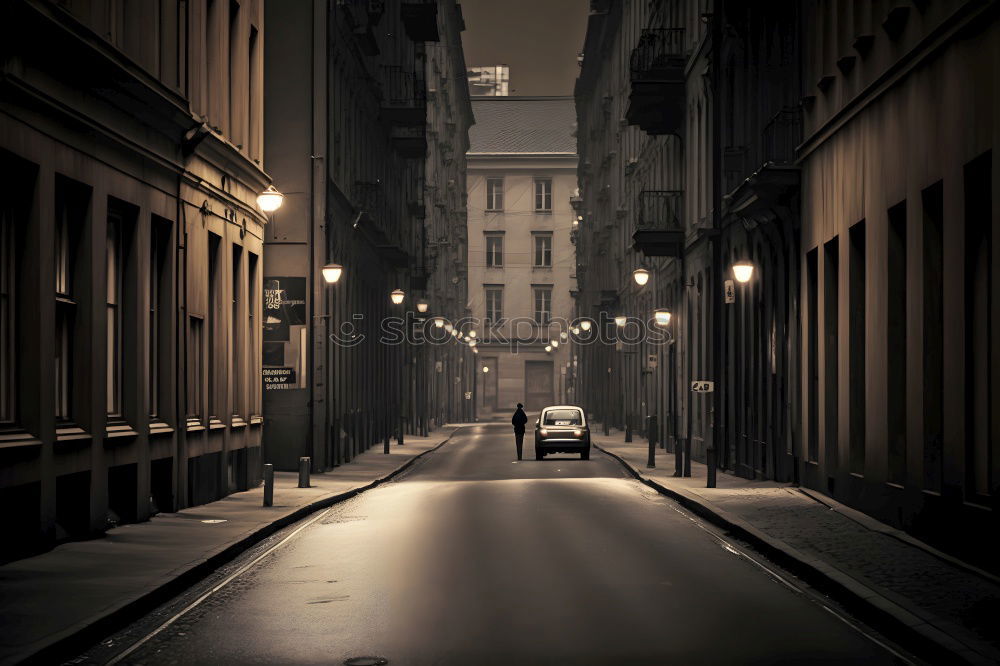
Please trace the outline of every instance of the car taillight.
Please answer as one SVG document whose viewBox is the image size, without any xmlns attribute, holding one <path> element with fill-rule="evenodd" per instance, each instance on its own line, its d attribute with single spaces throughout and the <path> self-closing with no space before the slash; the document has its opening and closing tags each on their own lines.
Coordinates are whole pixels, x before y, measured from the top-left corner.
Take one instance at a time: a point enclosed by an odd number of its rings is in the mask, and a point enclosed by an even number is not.
<svg viewBox="0 0 1000 666">
<path fill-rule="evenodd" d="M 574 429 L 574 436 L 578 437 L 582 437 L 583 435 L 583 430 L 581 429 Z"/>
</svg>

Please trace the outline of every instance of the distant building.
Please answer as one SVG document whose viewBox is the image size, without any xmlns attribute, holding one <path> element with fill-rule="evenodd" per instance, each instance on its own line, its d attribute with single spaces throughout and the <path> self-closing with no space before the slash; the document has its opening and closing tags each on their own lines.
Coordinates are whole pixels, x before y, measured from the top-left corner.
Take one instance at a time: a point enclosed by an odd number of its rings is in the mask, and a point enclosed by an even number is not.
<svg viewBox="0 0 1000 666">
<path fill-rule="evenodd" d="M 506 64 L 496 66 L 476 66 L 468 68 L 467 73 L 470 95 L 475 96 L 509 96 L 509 68 Z"/>
<path fill-rule="evenodd" d="M 572 293 L 575 288 L 575 249 L 570 239 L 575 215 L 569 201 L 576 188 L 576 142 L 573 133 L 575 119 L 574 100 L 569 97 L 509 97 L 472 99 L 476 122 L 470 133 L 471 148 L 468 154 L 469 222 L 469 294 L 471 315 L 480 323 L 477 362 L 477 403 L 480 411 L 511 410 L 518 401 L 533 410 L 554 402 L 575 402 L 572 358 L 562 322 L 571 318 L 575 310 Z M 511 347 L 511 338 L 535 338 L 532 342 Z M 546 353 L 545 346 L 553 340 L 552 349 Z"/>
</svg>

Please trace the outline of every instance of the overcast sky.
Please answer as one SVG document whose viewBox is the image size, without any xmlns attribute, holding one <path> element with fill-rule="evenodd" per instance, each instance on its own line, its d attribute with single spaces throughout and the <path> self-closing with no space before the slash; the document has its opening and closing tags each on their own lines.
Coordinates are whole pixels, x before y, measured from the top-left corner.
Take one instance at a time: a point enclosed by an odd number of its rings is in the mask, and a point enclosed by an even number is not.
<svg viewBox="0 0 1000 666">
<path fill-rule="evenodd" d="M 468 66 L 507 64 L 510 68 L 510 95 L 572 95 L 574 82 L 579 70 L 575 57 L 582 48 L 589 8 L 589 0 L 460 0 L 467 30 L 463 33 L 463 47 Z"/>
</svg>

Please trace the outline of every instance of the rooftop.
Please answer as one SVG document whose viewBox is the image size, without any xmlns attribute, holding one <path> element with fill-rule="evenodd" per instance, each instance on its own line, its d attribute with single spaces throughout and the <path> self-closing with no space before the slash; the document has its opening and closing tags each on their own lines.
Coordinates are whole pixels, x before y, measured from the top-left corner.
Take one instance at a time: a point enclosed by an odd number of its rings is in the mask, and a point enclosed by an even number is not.
<svg viewBox="0 0 1000 666">
<path fill-rule="evenodd" d="M 474 97 L 471 102 L 476 122 L 470 130 L 470 154 L 522 153 L 576 154 L 576 140 L 574 136 L 576 117 L 573 97 L 507 97 Z"/>
</svg>

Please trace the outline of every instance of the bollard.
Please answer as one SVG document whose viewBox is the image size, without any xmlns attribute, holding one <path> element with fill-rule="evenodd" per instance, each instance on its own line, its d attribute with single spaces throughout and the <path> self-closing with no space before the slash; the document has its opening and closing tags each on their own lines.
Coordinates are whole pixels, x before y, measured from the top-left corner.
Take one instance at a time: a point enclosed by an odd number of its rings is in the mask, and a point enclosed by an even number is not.
<svg viewBox="0 0 1000 666">
<path fill-rule="evenodd" d="M 683 447 L 682 438 L 674 437 L 673 449 L 675 457 L 675 470 L 673 476 L 678 477 L 683 477 Z"/>
<path fill-rule="evenodd" d="M 691 442 L 690 437 L 686 437 L 684 444 L 684 477 L 691 477 Z"/>
<path fill-rule="evenodd" d="M 608 420 L 606 416 L 603 422 L 603 435 L 605 436 L 609 436 L 610 434 Z"/>
<path fill-rule="evenodd" d="M 655 468 L 655 455 L 657 440 L 657 419 L 655 415 L 651 415 L 647 417 L 648 458 L 647 463 L 647 468 Z"/>
<path fill-rule="evenodd" d="M 627 413 L 625 417 L 625 442 L 629 443 L 633 441 L 632 435 L 631 418 L 631 413 Z"/>
<path fill-rule="evenodd" d="M 714 447 L 709 447 L 706 452 L 707 481 L 706 486 L 708 488 L 716 488 L 716 466 L 715 456 L 716 452 Z"/>
<path fill-rule="evenodd" d="M 273 506 L 274 475 L 274 469 L 272 464 L 265 464 L 263 469 L 264 483 L 264 487 L 263 506 Z"/>
<path fill-rule="evenodd" d="M 299 457 L 299 473 L 298 488 L 306 488 L 310 487 L 310 471 L 311 461 L 310 457 Z"/>
<path fill-rule="evenodd" d="M 390 454 L 390 435 L 388 429 L 384 433 L 383 448 L 383 454 Z"/>
<path fill-rule="evenodd" d="M 403 446 L 404 444 L 405 417 L 400 417 L 399 427 L 397 441 L 397 445 Z"/>
</svg>

